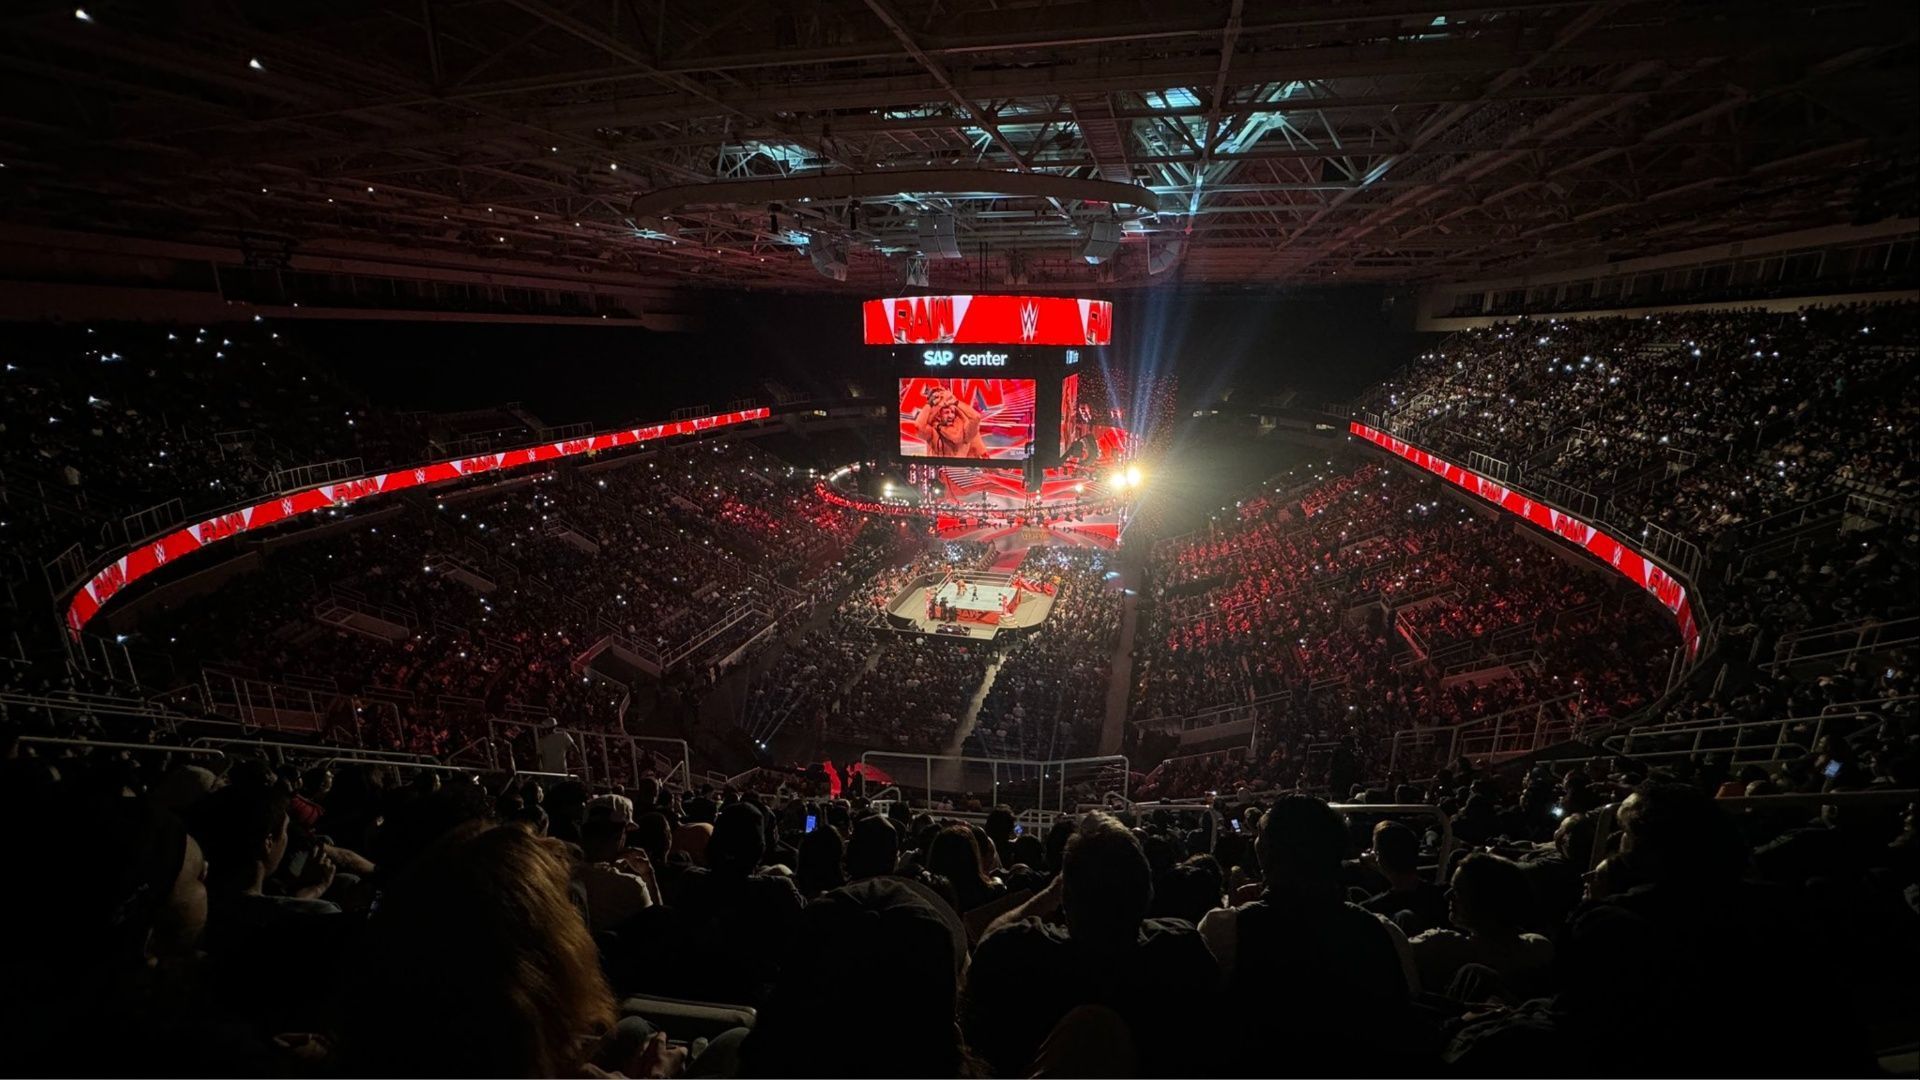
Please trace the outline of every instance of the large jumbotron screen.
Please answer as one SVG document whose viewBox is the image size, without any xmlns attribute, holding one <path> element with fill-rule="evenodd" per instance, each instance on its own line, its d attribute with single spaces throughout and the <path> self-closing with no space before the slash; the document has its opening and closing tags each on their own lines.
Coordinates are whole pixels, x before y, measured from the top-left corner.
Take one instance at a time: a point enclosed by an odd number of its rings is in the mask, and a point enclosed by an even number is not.
<svg viewBox="0 0 1920 1080">
<path fill-rule="evenodd" d="M 1021 461 L 1032 455 L 1035 435 L 1036 380 L 1030 379 L 995 378 L 941 378 L 916 377 L 899 380 L 900 453 L 904 457 Z"/>
</svg>

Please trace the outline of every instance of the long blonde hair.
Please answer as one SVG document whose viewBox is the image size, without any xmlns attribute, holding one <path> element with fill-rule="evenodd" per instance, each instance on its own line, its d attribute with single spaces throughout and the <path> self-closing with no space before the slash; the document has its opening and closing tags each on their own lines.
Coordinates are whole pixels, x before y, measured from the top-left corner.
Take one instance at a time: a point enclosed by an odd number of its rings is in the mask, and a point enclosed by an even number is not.
<svg viewBox="0 0 1920 1080">
<path fill-rule="evenodd" d="M 362 1074 L 555 1076 L 577 1073 L 585 1060 L 583 1037 L 602 1032 L 615 1021 L 615 1003 L 583 916 L 570 900 L 571 861 L 563 844 L 510 826 L 486 827 L 476 823 L 456 830 L 433 845 L 395 881 L 370 921 L 366 952 L 344 1008 L 343 1049 L 349 1071 Z"/>
</svg>

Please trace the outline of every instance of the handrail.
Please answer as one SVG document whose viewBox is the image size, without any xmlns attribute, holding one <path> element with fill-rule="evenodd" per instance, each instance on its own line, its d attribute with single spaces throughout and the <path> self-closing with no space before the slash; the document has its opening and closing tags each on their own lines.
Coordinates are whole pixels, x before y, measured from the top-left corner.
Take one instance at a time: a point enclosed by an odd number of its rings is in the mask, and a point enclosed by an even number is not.
<svg viewBox="0 0 1920 1080">
<path fill-rule="evenodd" d="M 322 744 L 289 743 L 280 741 L 217 737 L 200 737 L 191 741 L 190 745 L 285 749 L 306 752 L 322 752 L 346 749 L 341 747 Z M 436 759 L 429 755 L 408 752 L 358 748 L 350 748 L 355 755 L 398 759 L 395 764 L 416 763 L 436 763 Z"/>
<path fill-rule="evenodd" d="M 175 730 L 182 722 L 200 722 L 201 718 L 172 711 L 144 700 L 75 692 L 73 697 L 0 692 L 0 715 L 14 707 L 32 710 L 83 712 L 104 716 L 128 717 L 149 721 L 166 730 Z"/>
<path fill-rule="evenodd" d="M 475 775 L 504 774 L 517 777 L 530 776 L 563 780 L 576 779 L 569 774 L 511 769 L 482 769 L 473 767 L 370 759 L 349 755 L 334 755 L 322 758 L 322 764 L 329 766 L 340 764 L 370 765 L 444 772 L 466 773 Z"/>
<path fill-rule="evenodd" d="M 46 736 L 20 736 L 19 742 L 40 745 L 57 745 L 96 749 L 109 749 L 152 752 L 164 752 L 216 758 L 222 758 L 226 756 L 223 752 L 207 748 L 189 747 L 164 744 L 135 743 Z"/>
<path fill-rule="evenodd" d="M 1069 771 L 1079 765 L 1113 770 L 1117 765 L 1120 794 L 1125 795 L 1130 781 L 1131 767 L 1129 760 L 1122 754 L 1060 759 L 1036 760 L 926 754 L 888 751 L 867 751 L 860 757 L 863 764 L 880 764 L 895 785 L 923 787 L 928 806 L 933 805 L 936 785 L 936 765 L 944 769 L 940 783 L 953 787 L 952 781 L 965 778 L 968 767 L 986 766 L 986 779 L 996 803 L 1002 787 L 1015 788 L 1037 783 L 1037 793 L 1042 804 L 1047 802 L 1055 771 L 1059 772 L 1055 810 L 1067 805 L 1066 792 Z M 918 763 L 924 767 L 924 785 L 917 785 L 895 774 L 895 769 L 884 767 L 887 761 Z"/>
<path fill-rule="evenodd" d="M 1493 725 L 1496 736 L 1504 718 L 1523 713 L 1543 711 L 1547 706 L 1559 704 L 1581 697 L 1581 692 L 1575 691 L 1552 698 L 1548 698 L 1456 724 L 1440 727 L 1404 729 L 1393 734 L 1390 755 L 1389 771 L 1396 771 L 1395 763 L 1403 740 L 1409 744 L 1431 743 L 1445 736 L 1452 748 L 1457 749 L 1460 738 L 1472 729 Z M 1451 760 L 1459 755 L 1450 751 L 1447 757 Z"/>
<path fill-rule="evenodd" d="M 1182 721 L 1196 721 L 1214 713 L 1231 713 L 1259 705 L 1294 697 L 1292 690 L 1272 690 L 1266 694 L 1259 694 L 1245 701 L 1230 701 L 1224 705 L 1211 705 L 1195 713 L 1161 713 L 1155 717 L 1143 717 L 1137 721 L 1130 721 L 1136 725 L 1178 723 Z M 1192 728 L 1181 728 L 1181 730 L 1192 730 Z"/>
<path fill-rule="evenodd" d="M 1894 648 L 1920 639 L 1920 615 L 1888 620 L 1869 617 L 1846 624 L 1818 628 L 1785 636 L 1777 643 L 1775 659 L 1760 665 L 1762 669 L 1771 672 L 1800 663 L 1812 662 L 1838 656 L 1851 656 L 1862 651 Z M 1826 639 L 1843 640 L 1852 636 L 1853 643 L 1845 647 L 1804 654 L 1799 651 L 1802 644 Z M 1896 631 L 1907 636 L 1886 640 L 1887 632 Z"/>
</svg>

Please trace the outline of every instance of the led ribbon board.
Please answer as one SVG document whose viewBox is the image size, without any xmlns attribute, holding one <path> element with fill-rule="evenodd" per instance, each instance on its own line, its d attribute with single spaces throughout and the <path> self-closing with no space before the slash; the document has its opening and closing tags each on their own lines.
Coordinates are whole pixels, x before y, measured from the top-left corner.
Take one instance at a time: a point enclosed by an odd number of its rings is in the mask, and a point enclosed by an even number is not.
<svg viewBox="0 0 1920 1080">
<path fill-rule="evenodd" d="M 1104 346 L 1111 343 L 1113 305 L 1108 301 L 1060 297 L 997 295 L 944 295 L 876 299 L 863 302 L 864 344 L 873 345 L 944 344 L 986 345 Z"/>
<path fill-rule="evenodd" d="M 129 585 L 177 559 L 243 533 L 272 526 L 320 510 L 343 507 L 377 495 L 438 484 L 479 475 L 738 424 L 767 417 L 769 409 L 758 408 L 585 436 L 505 451 L 453 459 L 295 490 L 247 507 L 226 512 L 141 545 L 96 572 L 76 593 L 66 612 L 67 627 L 74 639 L 105 604 Z"/>
<path fill-rule="evenodd" d="M 1654 595 L 1673 614 L 1690 659 L 1698 653 L 1700 637 L 1685 586 L 1655 561 L 1599 528 L 1399 439 L 1357 422 L 1350 422 L 1350 432 L 1579 547 Z"/>
</svg>

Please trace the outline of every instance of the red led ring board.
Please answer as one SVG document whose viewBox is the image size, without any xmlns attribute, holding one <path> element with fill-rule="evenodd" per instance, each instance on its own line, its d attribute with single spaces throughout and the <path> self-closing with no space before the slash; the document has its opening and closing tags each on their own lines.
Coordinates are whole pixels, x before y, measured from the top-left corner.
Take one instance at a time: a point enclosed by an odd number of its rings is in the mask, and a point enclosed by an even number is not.
<svg viewBox="0 0 1920 1080">
<path fill-rule="evenodd" d="M 1112 302 L 1068 297 L 998 295 L 942 295 L 875 299 L 863 303 L 864 344 L 879 346 L 917 344 L 988 344 L 1066 346 L 1105 346 L 1112 342 Z"/>
<path fill-rule="evenodd" d="M 1508 488 L 1484 476 L 1447 461 L 1423 449 L 1358 422 L 1350 422 L 1350 432 L 1579 547 L 1650 593 L 1673 614 L 1690 660 L 1698 653 L 1701 637 L 1685 586 L 1664 568 L 1629 545 L 1593 525 Z"/>
<path fill-rule="evenodd" d="M 679 435 L 687 435 L 768 417 L 769 409 L 759 408 L 595 434 L 505 451 L 453 459 L 294 490 L 252 505 L 225 512 L 138 546 L 94 573 L 70 601 L 65 620 L 70 634 L 77 640 L 83 628 L 110 600 L 129 585 L 181 557 L 249 531 L 265 528 L 312 512 L 349 505 L 369 497 L 412 488 L 431 486 L 494 471 L 506 470 L 592 452 L 610 450 Z"/>
</svg>

